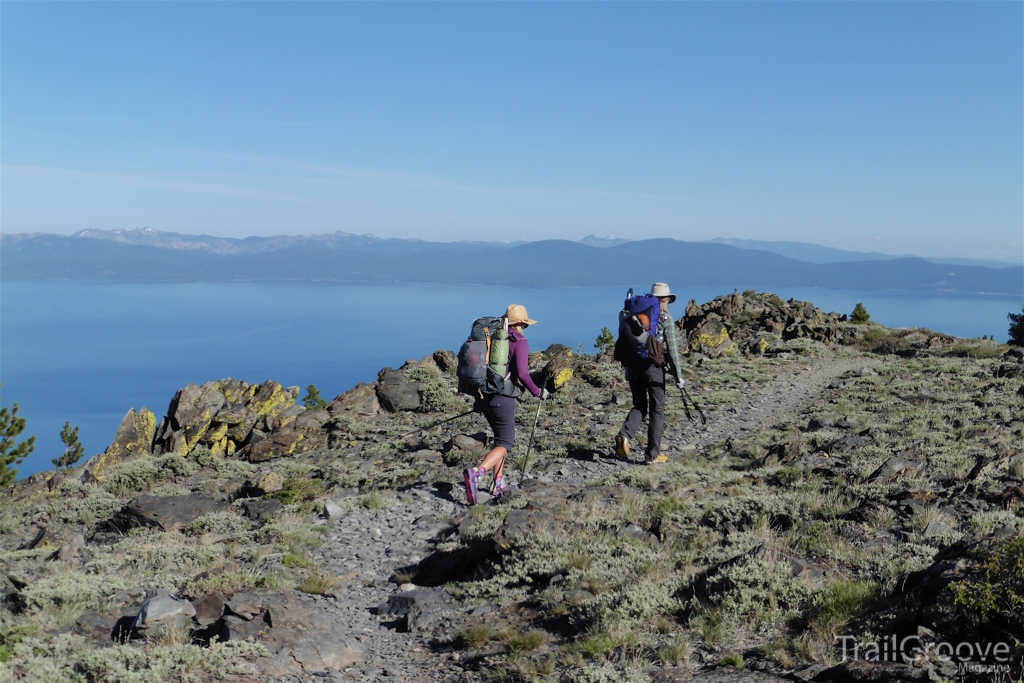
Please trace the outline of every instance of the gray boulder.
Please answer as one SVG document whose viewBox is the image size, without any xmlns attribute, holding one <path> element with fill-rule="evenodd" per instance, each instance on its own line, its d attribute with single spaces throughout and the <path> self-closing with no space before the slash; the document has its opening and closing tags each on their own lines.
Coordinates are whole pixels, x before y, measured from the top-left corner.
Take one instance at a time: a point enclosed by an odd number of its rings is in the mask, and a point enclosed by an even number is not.
<svg viewBox="0 0 1024 683">
<path fill-rule="evenodd" d="M 374 415 L 379 412 L 380 406 L 374 385 L 361 383 L 350 390 L 337 396 L 326 408 L 330 415 L 335 416 L 350 413 Z"/>
<path fill-rule="evenodd" d="M 326 444 L 326 433 L 317 429 L 293 429 L 291 424 L 286 429 L 272 433 L 269 437 L 251 444 L 239 452 L 240 457 L 244 457 L 251 462 L 258 463 L 298 454 L 321 447 Z"/>
<path fill-rule="evenodd" d="M 419 383 L 409 381 L 403 373 L 388 367 L 381 371 L 378 377 L 376 392 L 380 405 L 390 412 L 407 411 L 413 411 L 419 408 L 420 402 Z"/>
<path fill-rule="evenodd" d="M 318 428 L 326 422 L 331 416 L 329 412 L 325 409 L 318 409 L 306 410 L 304 409 L 296 414 L 294 425 L 295 429 L 314 429 Z M 294 406 L 300 409 L 301 406 Z"/>
<path fill-rule="evenodd" d="M 377 609 L 378 614 L 405 617 L 405 626 L 407 631 L 419 631 L 429 629 L 439 624 L 444 614 L 449 611 L 447 595 L 443 589 L 437 588 L 417 588 L 417 589 L 401 591 L 390 596 L 387 602 Z"/>
<path fill-rule="evenodd" d="M 913 476 L 921 466 L 922 462 L 920 457 L 914 451 L 908 450 L 891 457 L 887 460 L 868 477 L 868 482 L 880 482 L 885 483 L 894 481 L 900 478 Z"/>
<path fill-rule="evenodd" d="M 204 495 L 159 496 L 143 495 L 130 501 L 110 521 L 110 525 L 122 532 L 139 527 L 154 527 L 164 531 L 176 531 L 189 524 L 201 516 L 230 509 L 230 505 L 222 499 Z"/>
<path fill-rule="evenodd" d="M 196 611 L 190 601 L 182 599 L 176 599 L 169 595 L 159 595 L 145 601 L 141 606 L 131 627 L 139 629 L 147 628 L 157 623 L 169 620 L 180 615 L 189 618 L 196 615 Z"/>
<path fill-rule="evenodd" d="M 249 519 L 260 522 L 265 522 L 273 515 L 278 513 L 283 509 L 283 505 L 280 501 L 273 499 L 255 500 L 246 501 L 242 506 L 244 514 Z"/>
<path fill-rule="evenodd" d="M 344 514 L 342 508 L 335 503 L 328 501 L 324 505 L 321 515 L 324 518 L 333 521 L 341 518 Z"/>
<path fill-rule="evenodd" d="M 510 511 L 499 529 L 495 532 L 493 539 L 497 548 L 502 549 L 522 541 L 540 536 L 553 536 L 564 532 L 568 526 L 567 522 L 547 508 L 531 503 L 525 508 Z"/>
<path fill-rule="evenodd" d="M 86 541 L 83 534 L 79 533 L 73 535 L 56 553 L 55 558 L 61 561 L 70 562 L 77 562 L 79 553 L 86 545 Z"/>
<path fill-rule="evenodd" d="M 316 601 L 303 599 L 300 594 L 290 591 L 273 591 L 262 595 L 261 605 L 265 611 L 264 619 L 270 628 L 266 628 L 261 641 L 271 653 L 271 657 L 260 662 L 260 672 L 263 677 L 293 675 L 303 670 L 308 672 L 321 671 L 328 668 L 344 670 L 365 660 L 365 650 L 361 644 L 343 634 L 348 631 L 343 615 L 330 613 Z"/>
<path fill-rule="evenodd" d="M 202 598 L 194 604 L 195 612 L 195 619 L 200 626 L 208 626 L 221 618 L 224 614 L 225 600 L 224 595 L 219 592 L 212 592 Z"/>
<path fill-rule="evenodd" d="M 482 433 L 473 435 L 459 434 L 454 436 L 443 445 L 446 452 L 454 450 L 461 450 L 473 452 L 480 450 L 486 445 L 486 434 Z"/>
</svg>

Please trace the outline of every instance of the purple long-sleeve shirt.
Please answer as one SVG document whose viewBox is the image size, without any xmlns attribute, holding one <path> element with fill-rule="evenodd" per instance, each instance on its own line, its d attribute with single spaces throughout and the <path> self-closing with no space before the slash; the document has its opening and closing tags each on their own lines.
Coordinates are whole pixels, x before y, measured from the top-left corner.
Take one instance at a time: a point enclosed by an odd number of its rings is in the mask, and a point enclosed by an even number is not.
<svg viewBox="0 0 1024 683">
<path fill-rule="evenodd" d="M 534 383 L 529 373 L 528 358 L 530 350 L 528 341 L 517 329 L 509 329 L 509 367 L 514 379 L 518 380 L 529 391 L 536 397 L 540 397 L 541 391 Z"/>
</svg>

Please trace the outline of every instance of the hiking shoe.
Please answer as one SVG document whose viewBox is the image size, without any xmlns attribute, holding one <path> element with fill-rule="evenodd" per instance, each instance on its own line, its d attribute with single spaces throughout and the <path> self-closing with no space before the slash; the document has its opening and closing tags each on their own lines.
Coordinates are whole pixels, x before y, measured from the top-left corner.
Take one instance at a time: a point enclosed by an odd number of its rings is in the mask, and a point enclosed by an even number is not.
<svg viewBox="0 0 1024 683">
<path fill-rule="evenodd" d="M 620 434 L 616 436 L 615 443 L 615 453 L 616 457 L 623 460 L 629 460 L 630 443 L 629 439 L 623 435 Z"/>
<path fill-rule="evenodd" d="M 464 470 L 464 480 L 466 491 L 467 502 L 471 505 L 476 505 L 478 496 L 478 485 L 483 473 L 477 468 L 471 467 Z"/>
<path fill-rule="evenodd" d="M 492 488 L 491 493 L 492 497 L 496 498 L 510 491 L 511 487 L 506 481 L 504 477 L 496 480 Z"/>
<path fill-rule="evenodd" d="M 659 464 L 668 462 L 668 457 L 662 454 L 657 456 L 652 459 L 648 459 L 645 461 L 649 464 Z"/>
</svg>

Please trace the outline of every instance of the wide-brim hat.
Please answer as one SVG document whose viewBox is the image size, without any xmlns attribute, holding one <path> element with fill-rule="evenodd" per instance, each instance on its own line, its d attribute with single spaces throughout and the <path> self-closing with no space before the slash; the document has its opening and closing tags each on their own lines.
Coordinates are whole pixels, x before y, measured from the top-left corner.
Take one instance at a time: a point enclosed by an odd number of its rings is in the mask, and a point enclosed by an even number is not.
<svg viewBox="0 0 1024 683">
<path fill-rule="evenodd" d="M 509 325 L 521 324 L 532 325 L 536 324 L 538 321 L 529 318 L 526 308 L 523 305 L 516 304 L 509 305 L 505 314 Z"/>
<path fill-rule="evenodd" d="M 669 303 L 673 303 L 676 299 L 675 295 L 671 294 L 669 286 L 665 283 L 657 282 L 652 285 L 651 292 L 652 295 L 660 298 L 665 297 L 669 298 Z"/>
</svg>

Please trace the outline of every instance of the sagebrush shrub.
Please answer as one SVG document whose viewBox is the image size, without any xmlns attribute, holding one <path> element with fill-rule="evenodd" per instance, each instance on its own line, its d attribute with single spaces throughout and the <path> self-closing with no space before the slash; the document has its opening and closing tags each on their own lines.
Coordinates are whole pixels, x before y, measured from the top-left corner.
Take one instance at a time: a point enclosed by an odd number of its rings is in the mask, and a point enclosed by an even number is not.
<svg viewBox="0 0 1024 683">
<path fill-rule="evenodd" d="M 143 457 L 116 465 L 104 476 L 102 483 L 103 488 L 111 494 L 118 497 L 124 497 L 132 493 L 146 490 L 150 488 L 158 475 L 158 470 L 153 458 Z"/>
<path fill-rule="evenodd" d="M 420 405 L 418 409 L 422 412 L 447 412 L 456 406 L 457 399 L 446 382 L 441 378 L 440 373 L 432 368 L 420 366 L 406 371 L 406 376 L 411 380 L 419 383 Z"/>
</svg>

